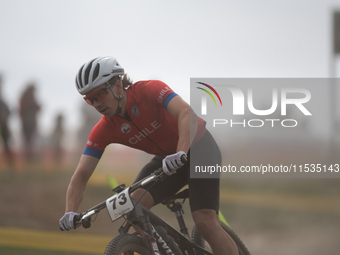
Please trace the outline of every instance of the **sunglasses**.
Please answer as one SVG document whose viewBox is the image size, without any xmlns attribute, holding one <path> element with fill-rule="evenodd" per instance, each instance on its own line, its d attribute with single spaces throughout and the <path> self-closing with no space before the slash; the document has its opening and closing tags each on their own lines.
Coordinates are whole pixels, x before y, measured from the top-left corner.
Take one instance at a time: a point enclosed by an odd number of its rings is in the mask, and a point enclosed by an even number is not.
<svg viewBox="0 0 340 255">
<path fill-rule="evenodd" d="M 89 105 L 93 106 L 94 104 L 94 102 L 101 102 L 103 101 L 105 97 L 108 93 L 107 89 L 111 87 L 112 85 L 113 84 L 109 84 L 107 87 L 103 88 L 102 88 L 92 96 L 85 96 L 84 99 Z"/>
</svg>

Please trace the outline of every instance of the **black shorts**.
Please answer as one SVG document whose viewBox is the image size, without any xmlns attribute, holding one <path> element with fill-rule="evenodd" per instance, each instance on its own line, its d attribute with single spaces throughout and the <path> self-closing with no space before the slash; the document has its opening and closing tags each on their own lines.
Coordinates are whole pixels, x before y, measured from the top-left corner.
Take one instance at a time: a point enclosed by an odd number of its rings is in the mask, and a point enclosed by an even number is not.
<svg viewBox="0 0 340 255">
<path fill-rule="evenodd" d="M 188 153 L 188 162 L 177 171 L 177 173 L 170 176 L 163 181 L 153 184 L 147 184 L 144 188 L 148 190 L 154 199 L 155 205 L 160 203 L 165 199 L 170 197 L 177 193 L 183 187 L 188 184 L 189 188 L 189 197 L 191 212 L 192 212 L 202 209 L 210 209 L 215 210 L 218 214 L 219 208 L 219 202 L 220 182 L 220 178 L 190 178 L 190 150 Z M 202 139 L 193 146 L 192 150 L 195 150 L 195 164 L 199 164 L 197 161 L 201 162 L 206 165 L 221 165 L 221 153 L 214 139 L 207 130 Z M 149 163 L 145 165 L 138 175 L 135 181 L 136 182 L 149 175 L 154 171 L 161 167 L 162 167 L 163 156 L 155 156 Z"/>
</svg>

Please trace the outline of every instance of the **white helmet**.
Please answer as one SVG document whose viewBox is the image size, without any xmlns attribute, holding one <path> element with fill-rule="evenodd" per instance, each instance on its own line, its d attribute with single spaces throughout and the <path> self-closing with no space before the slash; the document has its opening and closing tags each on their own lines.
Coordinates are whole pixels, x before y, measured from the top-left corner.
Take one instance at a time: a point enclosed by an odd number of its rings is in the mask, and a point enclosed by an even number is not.
<svg viewBox="0 0 340 255">
<path fill-rule="evenodd" d="M 112 77 L 120 75 L 124 75 L 124 70 L 119 64 L 115 58 L 111 57 L 98 57 L 84 64 L 79 70 L 76 77 L 76 87 L 79 93 L 83 95 L 87 93 L 91 90 L 99 86 L 104 84 L 112 78 Z"/>
</svg>

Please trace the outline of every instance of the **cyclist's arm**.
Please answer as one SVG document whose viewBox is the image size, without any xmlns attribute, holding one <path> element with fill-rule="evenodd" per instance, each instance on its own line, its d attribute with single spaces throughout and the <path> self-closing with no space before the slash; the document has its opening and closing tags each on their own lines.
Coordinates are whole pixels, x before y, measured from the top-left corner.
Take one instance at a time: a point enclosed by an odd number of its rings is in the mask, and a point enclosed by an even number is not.
<svg viewBox="0 0 340 255">
<path fill-rule="evenodd" d="M 79 206 L 83 199 L 87 183 L 98 163 L 99 159 L 95 157 L 87 155 L 82 155 L 79 162 L 74 174 L 71 179 L 70 183 L 67 190 L 66 199 L 66 213 L 71 211 L 76 212 Z"/>
<path fill-rule="evenodd" d="M 176 96 L 171 99 L 167 106 L 167 110 L 171 113 L 173 117 L 177 119 L 178 123 L 179 139 L 177 147 L 177 151 L 183 151 L 187 153 L 194 138 L 197 130 L 197 116 L 192 109 L 189 104 L 184 101 L 180 96 Z"/>
</svg>

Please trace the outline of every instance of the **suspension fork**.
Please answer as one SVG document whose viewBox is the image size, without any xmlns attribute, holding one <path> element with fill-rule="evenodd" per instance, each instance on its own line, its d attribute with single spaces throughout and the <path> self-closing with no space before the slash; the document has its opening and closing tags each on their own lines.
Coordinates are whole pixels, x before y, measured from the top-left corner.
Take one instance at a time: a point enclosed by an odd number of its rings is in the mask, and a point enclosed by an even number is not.
<svg viewBox="0 0 340 255">
<path fill-rule="evenodd" d="M 156 230 L 154 226 L 151 223 L 147 214 L 144 214 L 141 218 L 145 231 L 148 235 L 148 238 L 149 244 L 153 251 L 155 255 L 159 252 L 158 246 L 157 243 L 164 249 L 167 254 L 168 255 L 175 255 L 164 239 L 162 237 Z"/>
<path fill-rule="evenodd" d="M 144 231 L 140 229 L 141 230 L 138 230 L 133 233 L 134 235 L 138 235 L 142 237 L 148 243 L 151 254 L 156 255 L 161 255 L 160 251 L 159 251 L 156 238 L 158 238 L 157 233 L 151 223 L 148 215 L 145 214 L 140 216 L 141 222 L 144 228 Z M 127 225 L 120 230 L 124 231 L 128 231 L 128 227 L 129 229 L 131 226 L 129 222 Z M 173 255 L 173 254 L 174 253 L 170 254 Z"/>
<path fill-rule="evenodd" d="M 143 226 L 144 230 L 138 230 L 133 233 L 134 235 L 138 235 L 140 236 L 148 242 L 150 251 L 151 251 L 153 255 L 161 255 L 161 254 L 158 248 L 158 244 L 157 243 L 163 247 L 168 255 L 174 255 L 174 254 L 167 244 L 153 226 L 150 221 L 149 215 L 143 213 L 139 205 L 136 205 L 135 210 L 131 213 L 130 218 L 130 220 L 139 219 L 138 222 Z M 121 226 L 119 230 L 120 234 L 125 233 L 127 233 L 131 226 L 132 226 L 128 221 L 125 226 Z"/>
</svg>

